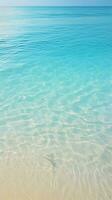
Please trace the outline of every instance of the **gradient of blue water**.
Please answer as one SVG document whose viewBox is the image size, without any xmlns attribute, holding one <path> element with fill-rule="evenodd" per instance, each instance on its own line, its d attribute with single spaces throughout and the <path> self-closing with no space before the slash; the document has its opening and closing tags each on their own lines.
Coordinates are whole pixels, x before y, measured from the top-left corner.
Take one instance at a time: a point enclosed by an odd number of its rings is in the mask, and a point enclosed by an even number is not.
<svg viewBox="0 0 112 200">
<path fill-rule="evenodd" d="M 59 166 L 63 163 L 74 165 L 75 161 L 79 163 L 79 169 L 84 164 L 90 167 L 94 160 L 94 166 L 100 171 L 103 165 L 112 170 L 112 151 L 111 147 L 112 143 L 112 7 L 29 7 L 22 7 L 14 8 L 0 8 L 0 135 L 2 146 L 2 150 L 6 151 L 3 138 L 7 141 L 7 145 L 11 146 L 10 142 L 8 142 L 8 138 L 13 134 L 25 141 L 30 142 L 31 149 L 35 148 L 35 157 L 37 152 L 41 152 L 41 156 L 45 156 L 57 162 L 53 166 Z M 36 142 L 36 147 L 32 147 L 35 140 Z M 18 144 L 15 151 L 21 146 Z"/>
</svg>

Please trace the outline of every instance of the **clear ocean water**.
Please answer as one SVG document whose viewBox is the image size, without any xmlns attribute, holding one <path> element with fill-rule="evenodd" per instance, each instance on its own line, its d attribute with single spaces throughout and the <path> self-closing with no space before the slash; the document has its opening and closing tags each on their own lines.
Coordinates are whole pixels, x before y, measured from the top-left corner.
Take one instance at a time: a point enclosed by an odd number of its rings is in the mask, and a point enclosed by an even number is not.
<svg viewBox="0 0 112 200">
<path fill-rule="evenodd" d="M 6 7 L 1 7 L 0 10 L 0 198 L 7 200 L 26 200 L 30 199 L 37 200 L 112 200 L 112 7 Z"/>
</svg>

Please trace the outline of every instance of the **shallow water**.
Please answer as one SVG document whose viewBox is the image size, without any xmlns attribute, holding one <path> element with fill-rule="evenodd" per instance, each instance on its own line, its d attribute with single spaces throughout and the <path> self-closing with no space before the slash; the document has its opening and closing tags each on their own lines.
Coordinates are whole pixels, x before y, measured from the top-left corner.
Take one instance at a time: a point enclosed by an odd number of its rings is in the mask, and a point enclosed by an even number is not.
<svg viewBox="0 0 112 200">
<path fill-rule="evenodd" d="M 85 8 L 77 7 L 20 7 L 16 8 L 12 7 L 6 8 L 1 7 L 0 10 L 0 199 L 11 200 L 32 200 L 108 200 L 112 199 L 112 98 L 112 7 Z"/>
</svg>

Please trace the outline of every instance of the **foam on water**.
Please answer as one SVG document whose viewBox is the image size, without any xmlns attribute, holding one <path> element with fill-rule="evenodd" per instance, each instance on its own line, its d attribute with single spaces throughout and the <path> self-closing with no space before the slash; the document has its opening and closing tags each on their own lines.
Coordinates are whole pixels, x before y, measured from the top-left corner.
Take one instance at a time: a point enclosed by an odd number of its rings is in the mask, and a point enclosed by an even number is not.
<svg viewBox="0 0 112 200">
<path fill-rule="evenodd" d="M 47 7 L 28 7 L 13 8 L 1 8 L 0 17 L 0 199 L 10 200 L 14 199 L 19 200 L 31 199 L 66 200 L 107 200 L 112 199 L 112 94 L 112 8 L 106 7 L 91 8 L 89 7 L 81 8 L 55 7 L 57 8 Z"/>
</svg>

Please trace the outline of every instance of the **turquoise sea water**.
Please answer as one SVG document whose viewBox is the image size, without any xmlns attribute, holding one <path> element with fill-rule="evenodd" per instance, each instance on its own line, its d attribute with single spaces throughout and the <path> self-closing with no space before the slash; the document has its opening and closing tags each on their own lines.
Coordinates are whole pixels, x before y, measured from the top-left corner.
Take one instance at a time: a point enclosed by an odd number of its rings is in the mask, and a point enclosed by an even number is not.
<svg viewBox="0 0 112 200">
<path fill-rule="evenodd" d="M 51 170 L 52 178 L 57 184 L 49 189 L 54 191 L 59 183 L 59 179 L 62 174 L 66 174 L 66 181 L 62 183 L 55 195 L 52 200 L 57 199 L 56 194 L 60 194 L 61 200 L 79 200 L 83 199 L 106 200 L 112 199 L 112 96 L 112 7 L 17 7 L 1 7 L 0 10 L 0 175 L 4 181 L 8 177 L 13 176 L 13 171 L 15 165 L 18 169 L 16 175 L 24 162 L 24 170 L 27 174 L 24 179 L 24 186 L 28 177 L 32 179 L 33 191 L 29 194 L 35 199 L 33 195 L 37 190 L 35 174 L 38 174 L 39 169 L 46 174 L 48 182 L 51 177 L 49 170 Z M 10 189 L 6 200 L 15 197 L 14 191 Z M 77 185 L 78 189 L 71 192 L 69 185 L 74 182 L 74 186 Z M 4 184 L 5 187 L 11 184 L 12 179 L 10 177 L 10 181 Z M 2 189 L 0 189 L 2 195 L 6 195 Z M 29 180 L 29 186 L 26 190 L 32 187 Z M 21 194 L 20 199 L 26 199 Z M 61 193 L 61 186 L 65 192 Z M 0 185 L 4 186 L 2 181 L 0 181 Z M 6 173 L 8 169 L 7 162 L 10 170 Z M 68 190 L 69 196 L 65 195 Z M 68 181 L 68 186 L 64 183 Z M 6 170 L 2 171 L 5 166 Z M 19 189 L 18 196 L 20 193 L 20 187 Z M 19 164 L 15 164 L 17 160 Z M 46 181 L 44 181 L 45 185 L 46 188 Z"/>
</svg>

